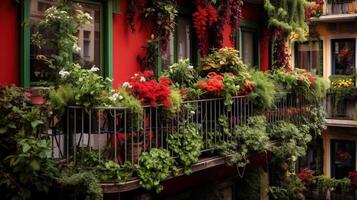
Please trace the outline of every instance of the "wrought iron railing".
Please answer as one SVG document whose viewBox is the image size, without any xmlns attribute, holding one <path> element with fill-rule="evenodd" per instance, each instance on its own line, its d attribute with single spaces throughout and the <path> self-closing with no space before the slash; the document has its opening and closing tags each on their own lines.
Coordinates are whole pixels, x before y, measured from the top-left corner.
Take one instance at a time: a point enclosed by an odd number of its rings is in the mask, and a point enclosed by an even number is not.
<svg viewBox="0 0 357 200">
<path fill-rule="evenodd" d="M 325 1 L 326 3 L 326 15 L 347 14 L 352 13 L 356 13 L 356 1 L 354 0 L 331 0 L 329 1 Z"/>
<path fill-rule="evenodd" d="M 230 140 L 221 136 L 221 128 L 219 122 L 220 116 L 226 116 L 229 120 L 229 128 L 231 131 L 237 127 L 247 123 L 247 119 L 251 116 L 261 114 L 265 115 L 268 122 L 283 120 L 299 123 L 297 119 L 309 110 L 309 104 L 301 97 L 290 95 L 277 97 L 275 107 L 268 111 L 264 112 L 256 110 L 254 105 L 244 96 L 238 96 L 233 98 L 233 104 L 228 107 L 224 105 L 224 99 L 220 98 L 195 100 L 183 102 L 182 109 L 177 115 L 172 116 L 161 106 L 155 107 L 145 106 L 142 114 L 134 113 L 129 108 L 111 107 L 99 107 L 88 110 L 78 106 L 71 106 L 67 108 L 67 112 L 63 124 L 63 131 L 52 132 L 53 156 L 60 159 L 76 159 L 76 152 L 81 148 L 86 147 L 90 147 L 97 152 L 99 157 L 104 157 L 112 159 L 121 164 L 127 161 L 133 163 L 137 163 L 140 154 L 153 148 L 163 148 L 168 149 L 168 145 L 166 141 L 167 135 L 175 133 L 179 126 L 187 122 L 196 124 L 202 136 L 203 142 L 202 154 L 211 154 L 214 145 L 223 140 Z"/>
<path fill-rule="evenodd" d="M 327 116 L 325 118 L 330 119 L 353 120 L 356 119 L 357 108 L 356 107 L 357 103 L 357 99 L 353 98 L 350 98 L 338 97 L 338 95 L 334 93 L 328 93 L 326 98 L 326 102 L 325 104 Z"/>
</svg>

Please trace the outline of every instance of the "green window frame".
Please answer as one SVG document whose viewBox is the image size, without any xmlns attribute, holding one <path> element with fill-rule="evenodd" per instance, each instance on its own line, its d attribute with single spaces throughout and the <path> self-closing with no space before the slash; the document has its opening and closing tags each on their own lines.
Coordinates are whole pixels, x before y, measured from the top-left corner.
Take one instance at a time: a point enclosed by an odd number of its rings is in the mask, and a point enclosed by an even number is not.
<svg viewBox="0 0 357 200">
<path fill-rule="evenodd" d="M 100 51 L 101 75 L 104 77 L 113 78 L 113 43 L 112 45 L 113 37 L 113 18 L 112 14 L 119 9 L 117 6 L 113 6 L 113 1 L 115 1 L 114 5 L 118 5 L 119 0 L 73 0 L 77 2 L 93 4 L 101 4 L 101 18 Z M 22 0 L 20 7 L 21 12 L 20 35 L 20 86 L 27 88 L 31 86 L 30 73 L 30 42 L 31 38 L 30 27 L 29 20 L 30 22 L 30 0 Z"/>
<path fill-rule="evenodd" d="M 260 32 L 259 25 L 256 23 L 250 21 L 244 20 L 242 20 L 240 24 L 240 27 L 238 32 L 235 47 L 236 45 L 236 49 L 238 49 L 240 53 L 240 56 L 243 60 L 243 53 L 242 53 L 245 47 L 243 42 L 244 40 L 244 36 L 243 32 L 251 32 L 253 35 L 253 60 L 252 67 L 260 68 L 260 38 L 261 34 Z"/>
</svg>

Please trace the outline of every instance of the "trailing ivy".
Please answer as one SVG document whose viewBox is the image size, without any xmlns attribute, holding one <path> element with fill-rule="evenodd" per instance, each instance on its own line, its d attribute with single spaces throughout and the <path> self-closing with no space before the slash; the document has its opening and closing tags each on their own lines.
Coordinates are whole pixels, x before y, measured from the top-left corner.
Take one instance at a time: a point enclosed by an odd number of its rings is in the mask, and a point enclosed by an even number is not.
<svg viewBox="0 0 357 200">
<path fill-rule="evenodd" d="M 167 140 L 169 147 L 174 153 L 178 155 L 181 164 L 183 164 L 185 174 L 189 175 L 191 173 L 191 169 L 190 168 L 192 164 L 196 163 L 201 152 L 201 148 L 203 147 L 203 141 L 199 131 L 195 124 L 183 124 L 177 132 L 168 136 L 168 140 Z"/>
</svg>

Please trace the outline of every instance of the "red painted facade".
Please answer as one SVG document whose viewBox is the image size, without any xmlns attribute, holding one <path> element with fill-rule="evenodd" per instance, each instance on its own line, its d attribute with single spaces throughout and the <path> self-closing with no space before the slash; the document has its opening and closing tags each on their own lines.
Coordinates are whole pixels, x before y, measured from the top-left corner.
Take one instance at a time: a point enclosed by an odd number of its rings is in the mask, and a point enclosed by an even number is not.
<svg viewBox="0 0 357 200">
<path fill-rule="evenodd" d="M 0 73 L 0 85 L 5 84 L 18 84 L 19 82 L 19 27 L 20 25 L 18 16 L 18 4 L 13 0 L 2 0 L 0 4 L 0 25 L 1 29 L 0 34 L 0 58 L 1 62 Z"/>
<path fill-rule="evenodd" d="M 143 24 L 137 17 L 135 25 L 136 27 L 136 31 L 132 33 L 126 21 L 126 1 L 121 1 L 121 14 L 113 14 L 113 87 L 115 88 L 121 83 L 128 79 L 132 74 L 139 70 L 139 65 L 137 62 L 137 56 L 144 54 L 143 46 L 145 45 L 151 34 L 150 28 L 147 24 Z M 0 59 L 3 61 L 0 76 L 0 84 L 8 84 L 12 83 L 17 84 L 19 83 L 19 40 L 19 25 L 20 27 L 18 8 L 19 4 L 12 0 L 3 0 L 0 6 L 0 25 L 3 31 L 0 31 L 0 41 L 1 46 L 0 51 Z M 245 3 L 243 9 L 243 19 L 249 21 L 264 25 L 265 18 L 262 6 L 253 4 Z M 269 35 L 265 34 L 261 34 L 260 43 L 260 61 L 262 70 L 267 70 L 269 63 Z M 234 47 L 230 39 L 230 28 L 227 24 L 224 28 L 224 32 L 223 47 Z M 263 30 L 264 30 L 264 27 L 259 27 Z"/>
</svg>

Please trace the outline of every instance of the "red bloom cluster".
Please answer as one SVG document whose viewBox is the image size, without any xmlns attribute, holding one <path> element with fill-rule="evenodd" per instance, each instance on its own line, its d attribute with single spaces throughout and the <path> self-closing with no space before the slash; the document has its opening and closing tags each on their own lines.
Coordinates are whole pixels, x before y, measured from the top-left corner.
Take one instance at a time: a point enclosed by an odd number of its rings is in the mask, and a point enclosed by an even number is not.
<svg viewBox="0 0 357 200">
<path fill-rule="evenodd" d="M 354 172 L 349 172 L 348 177 L 350 179 L 351 183 L 353 186 L 357 186 L 357 171 L 352 171 Z"/>
<path fill-rule="evenodd" d="M 198 43 L 201 50 L 202 51 L 207 40 L 208 34 L 208 28 L 212 26 L 218 19 L 217 10 L 212 5 L 208 5 L 208 6 L 204 8 L 202 4 L 198 4 L 197 9 L 197 11 L 192 15 L 193 17 L 193 23 L 195 31 L 197 35 Z"/>
<path fill-rule="evenodd" d="M 126 86 L 127 90 L 133 95 L 141 101 L 143 105 L 148 105 L 155 106 L 158 104 L 162 104 L 166 107 L 171 107 L 170 90 L 169 86 L 173 83 L 168 77 L 161 77 L 159 83 L 156 79 L 152 79 L 153 71 L 149 70 L 142 73 L 135 74 L 128 82 Z"/>
<path fill-rule="evenodd" d="M 210 72 L 208 75 L 208 79 L 205 81 L 202 80 L 198 81 L 198 85 L 201 89 L 206 91 L 210 93 L 218 94 L 219 93 L 224 89 L 223 76 L 214 72 Z"/>
<path fill-rule="evenodd" d="M 314 2 L 315 4 L 315 5 L 308 7 L 305 8 L 305 19 L 308 20 L 312 17 L 318 17 L 322 15 L 322 10 L 324 2 L 324 0 L 309 0 L 309 2 Z"/>
<path fill-rule="evenodd" d="M 305 168 L 303 169 L 299 172 L 297 176 L 298 176 L 299 180 L 300 178 L 302 182 L 303 182 L 306 187 L 310 185 L 311 185 L 311 184 L 313 180 L 313 174 L 316 173 L 312 170 L 308 168 Z"/>
<path fill-rule="evenodd" d="M 245 84 L 240 90 L 238 94 L 238 95 L 242 96 L 247 95 L 252 91 L 253 91 L 253 90 L 255 86 L 253 82 L 249 80 L 247 80 Z"/>
</svg>

